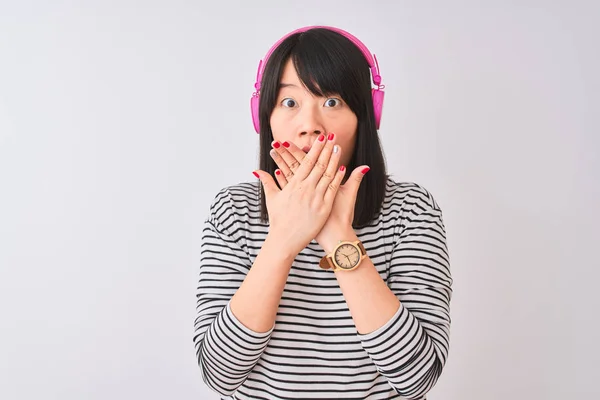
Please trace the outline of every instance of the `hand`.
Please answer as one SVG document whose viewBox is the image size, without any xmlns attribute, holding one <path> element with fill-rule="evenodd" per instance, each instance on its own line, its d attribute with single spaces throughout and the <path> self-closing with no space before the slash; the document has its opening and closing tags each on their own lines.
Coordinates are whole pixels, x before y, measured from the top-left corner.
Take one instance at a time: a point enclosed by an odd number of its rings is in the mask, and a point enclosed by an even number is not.
<svg viewBox="0 0 600 400">
<path fill-rule="evenodd" d="M 355 169 L 350 176 L 345 184 L 341 185 L 337 191 L 333 204 L 331 213 L 322 228 L 314 238 L 327 253 L 331 252 L 340 240 L 356 240 L 356 235 L 352 227 L 355 206 L 358 190 L 363 177 L 369 170 L 369 166 L 360 166 Z M 288 186 L 290 181 L 294 179 L 298 166 L 302 164 L 307 154 L 292 143 L 287 147 L 281 147 L 277 149 L 271 150 L 271 155 L 280 170 L 276 171 L 276 177 L 279 185 L 283 190 Z M 338 147 L 338 160 L 343 151 Z M 345 173 L 345 167 L 343 166 L 339 169 Z M 318 140 L 314 142 L 313 149 L 318 142 Z"/>
<path fill-rule="evenodd" d="M 321 230 L 331 212 L 336 195 L 344 176 L 344 171 L 337 168 L 340 154 L 333 152 L 334 145 L 332 140 L 325 140 L 323 135 L 313 145 L 309 153 L 304 156 L 302 161 L 294 162 L 290 159 L 289 169 L 294 172 L 286 181 L 285 187 L 279 188 L 273 178 L 266 171 L 258 170 L 253 173 L 261 180 L 264 190 L 267 209 L 269 215 L 270 227 L 269 234 L 284 246 L 282 250 L 296 255 L 309 244 Z M 279 148 L 286 149 L 279 144 Z"/>
</svg>

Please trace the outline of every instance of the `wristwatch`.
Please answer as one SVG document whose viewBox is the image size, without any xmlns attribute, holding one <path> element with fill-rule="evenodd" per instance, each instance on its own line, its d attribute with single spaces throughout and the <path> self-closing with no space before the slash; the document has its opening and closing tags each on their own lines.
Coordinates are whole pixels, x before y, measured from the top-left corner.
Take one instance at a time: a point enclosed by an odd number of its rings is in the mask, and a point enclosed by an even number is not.
<svg viewBox="0 0 600 400">
<path fill-rule="evenodd" d="M 360 264 L 363 259 L 367 257 L 366 251 L 361 241 L 349 242 L 351 241 L 340 241 L 340 242 L 331 253 L 325 256 L 320 260 L 319 265 L 323 269 L 333 269 L 333 271 L 350 271 L 356 269 Z"/>
</svg>

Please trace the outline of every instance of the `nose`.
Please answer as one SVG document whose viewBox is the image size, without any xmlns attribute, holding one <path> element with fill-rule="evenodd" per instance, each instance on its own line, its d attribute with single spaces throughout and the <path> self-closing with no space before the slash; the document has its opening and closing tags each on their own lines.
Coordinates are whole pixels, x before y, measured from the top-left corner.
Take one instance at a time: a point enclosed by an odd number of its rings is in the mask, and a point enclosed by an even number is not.
<svg viewBox="0 0 600 400">
<path fill-rule="evenodd" d="M 316 107 L 304 107 L 304 109 L 300 112 L 298 116 L 299 120 L 298 131 L 300 136 L 311 135 L 318 135 L 325 132 L 323 125 L 321 116 L 319 115 L 319 111 L 314 108 Z"/>
<path fill-rule="evenodd" d="M 316 134 L 317 135 L 321 134 L 323 132 L 320 130 L 313 130 L 312 133 Z M 309 134 L 310 132 L 306 131 L 303 131 L 299 133 L 303 136 L 304 136 Z"/>
</svg>

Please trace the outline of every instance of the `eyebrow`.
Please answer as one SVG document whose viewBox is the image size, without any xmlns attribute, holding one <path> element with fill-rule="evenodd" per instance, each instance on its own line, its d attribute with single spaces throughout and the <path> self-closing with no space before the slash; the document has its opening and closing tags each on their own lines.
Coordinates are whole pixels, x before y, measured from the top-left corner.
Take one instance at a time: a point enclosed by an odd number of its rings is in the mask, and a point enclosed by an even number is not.
<svg viewBox="0 0 600 400">
<path fill-rule="evenodd" d="M 293 87 L 298 88 L 298 86 L 294 84 L 290 83 L 280 83 L 280 88 Z"/>
</svg>

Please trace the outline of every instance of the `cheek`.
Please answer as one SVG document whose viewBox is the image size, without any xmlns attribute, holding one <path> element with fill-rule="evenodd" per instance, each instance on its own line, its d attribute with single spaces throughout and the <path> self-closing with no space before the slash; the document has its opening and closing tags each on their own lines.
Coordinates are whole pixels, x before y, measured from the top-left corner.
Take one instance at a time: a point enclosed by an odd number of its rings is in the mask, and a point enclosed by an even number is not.
<svg viewBox="0 0 600 400">
<path fill-rule="evenodd" d="M 271 114 L 270 121 L 271 130 L 272 130 L 274 136 L 281 131 L 281 127 L 283 126 L 280 116 L 277 116 L 279 115 L 275 112 Z"/>
<path fill-rule="evenodd" d="M 344 138 L 341 144 L 345 150 L 343 157 L 347 164 L 350 160 L 355 149 L 356 141 L 356 125 L 351 125 L 346 127 L 347 128 L 346 132 L 347 134 Z"/>
<path fill-rule="evenodd" d="M 285 121 L 284 117 L 279 113 L 275 112 L 271 114 L 270 123 L 271 129 L 273 136 L 274 140 L 282 142 L 289 139 L 290 136 L 288 131 L 290 124 Z"/>
<path fill-rule="evenodd" d="M 349 137 L 354 135 L 357 129 L 357 120 L 356 116 L 352 113 L 348 111 L 348 114 L 343 116 L 343 117 L 338 119 L 337 124 L 338 122 L 338 130 L 343 133 Z"/>
<path fill-rule="evenodd" d="M 276 113 L 272 113 L 270 117 L 270 124 L 273 131 L 278 124 L 278 119 Z"/>
<path fill-rule="evenodd" d="M 343 132 L 343 146 L 349 150 L 353 150 L 355 144 L 357 132 L 357 123 L 356 118 L 348 118 L 342 127 L 340 127 L 340 132 Z"/>
</svg>

